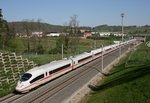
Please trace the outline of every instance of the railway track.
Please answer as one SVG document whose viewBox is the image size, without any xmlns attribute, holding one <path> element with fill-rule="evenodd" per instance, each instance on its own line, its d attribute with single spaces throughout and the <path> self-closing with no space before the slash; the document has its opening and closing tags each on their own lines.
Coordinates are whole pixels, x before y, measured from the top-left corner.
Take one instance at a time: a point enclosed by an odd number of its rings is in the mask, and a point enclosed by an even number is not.
<svg viewBox="0 0 150 103">
<path fill-rule="evenodd" d="M 17 95 L 14 93 L 10 94 L 10 95 L 5 97 L 1 99 L 0 98 L 0 103 L 10 103 L 15 100 L 22 97 L 23 96 L 25 95 L 23 94 L 17 94 Z"/>
<path fill-rule="evenodd" d="M 84 65 L 81 67 L 79 67 L 83 69 L 79 70 L 78 68 L 63 76 L 61 77 L 66 77 L 66 79 L 62 79 L 62 81 L 58 83 L 57 84 L 55 80 L 54 80 L 50 82 L 45 84 L 46 85 L 41 86 L 35 90 L 30 92 L 26 94 L 13 94 L 9 97 L 4 99 L 5 100 L 0 101 L 2 103 L 21 103 L 19 102 L 24 103 L 41 103 L 45 101 L 47 99 L 55 95 L 60 91 L 64 89 L 66 87 L 73 83 L 75 81 L 79 79 L 86 74 L 94 69 L 96 68 L 94 67 L 98 67 L 100 66 L 100 62 L 99 64 L 101 58 L 97 58 L 99 59 L 94 60 L 89 63 Z M 52 86 L 50 86 L 48 85 L 52 82 L 55 82 L 56 84 Z M 66 76 L 69 74 L 71 73 L 74 74 L 73 75 L 69 77 L 70 76 Z M 72 73 L 72 72 L 76 71 L 76 73 Z M 111 52 L 113 52 L 117 51 L 115 50 L 113 51 Z M 110 53 L 107 55 L 104 56 L 108 56 Z M 61 78 L 56 78 L 59 79 Z"/>
<path fill-rule="evenodd" d="M 54 95 L 59 91 L 60 91 L 64 88 L 68 86 L 68 85 L 72 83 L 76 80 L 83 76 L 87 73 L 91 71 L 92 70 L 94 69 L 89 69 L 93 67 L 91 66 L 87 68 L 87 66 L 85 67 L 83 66 L 84 69 L 83 70 L 78 72 L 71 77 L 66 79 L 66 80 L 63 81 L 58 84 L 56 84 L 58 85 L 54 87 L 50 87 L 45 90 L 41 89 L 45 87 L 43 86 L 38 88 L 37 90 L 39 89 L 44 90 L 37 94 L 33 92 L 36 92 L 36 90 L 26 94 L 22 94 L 21 96 L 19 95 L 14 95 L 14 96 L 3 101 L 2 103 L 20 103 L 20 101 L 22 101 L 21 103 L 40 103 L 44 101 L 46 99 Z M 96 65 L 99 61 L 95 62 L 93 65 L 94 68 L 95 66 L 94 64 L 96 63 Z M 35 98 L 30 98 L 30 96 L 31 95 Z M 28 98 L 29 99 L 24 99 L 24 98 Z M 78 69 L 78 68 L 74 70 L 74 71 Z"/>
</svg>

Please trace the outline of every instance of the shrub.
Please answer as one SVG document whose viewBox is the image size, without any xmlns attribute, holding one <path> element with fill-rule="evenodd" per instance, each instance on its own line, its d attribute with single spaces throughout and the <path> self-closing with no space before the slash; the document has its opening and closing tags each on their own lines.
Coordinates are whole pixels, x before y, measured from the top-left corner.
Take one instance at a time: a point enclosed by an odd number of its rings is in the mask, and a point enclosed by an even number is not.
<svg viewBox="0 0 150 103">
<path fill-rule="evenodd" d="M 37 53 L 40 54 L 44 54 L 45 51 L 42 45 L 40 43 L 37 47 Z"/>
</svg>

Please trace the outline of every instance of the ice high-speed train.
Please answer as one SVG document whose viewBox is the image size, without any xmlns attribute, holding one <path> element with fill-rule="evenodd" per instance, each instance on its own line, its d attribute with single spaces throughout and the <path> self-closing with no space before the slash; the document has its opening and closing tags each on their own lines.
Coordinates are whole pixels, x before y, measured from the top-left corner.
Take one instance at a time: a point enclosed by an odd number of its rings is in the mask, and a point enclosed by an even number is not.
<svg viewBox="0 0 150 103">
<path fill-rule="evenodd" d="M 52 62 L 41 66 L 35 67 L 32 69 L 23 74 L 18 82 L 16 87 L 16 91 L 21 92 L 27 92 L 32 89 L 36 87 L 53 79 L 57 77 L 74 69 L 91 61 L 101 56 L 102 54 L 102 51 L 105 51 L 104 53 L 106 54 L 112 51 L 113 51 L 121 46 L 125 45 L 129 43 L 132 43 L 136 41 L 137 40 L 133 39 L 119 44 L 115 44 L 104 47 L 103 50 L 101 48 L 94 50 L 93 50 L 89 52 L 85 52 L 83 53 L 70 58 L 61 60 L 55 61 Z"/>
</svg>

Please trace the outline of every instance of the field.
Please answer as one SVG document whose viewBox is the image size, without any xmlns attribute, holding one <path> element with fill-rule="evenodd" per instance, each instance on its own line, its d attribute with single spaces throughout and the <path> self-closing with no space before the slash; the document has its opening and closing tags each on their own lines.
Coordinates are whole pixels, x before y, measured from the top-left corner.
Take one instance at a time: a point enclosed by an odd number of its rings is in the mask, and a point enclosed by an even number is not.
<svg viewBox="0 0 150 103">
<path fill-rule="evenodd" d="M 148 48 L 144 43 L 138 47 L 137 50 L 132 50 L 126 57 L 122 59 L 120 63 L 116 65 L 108 75 L 104 77 L 103 81 L 100 82 L 96 87 L 92 88 L 93 91 L 84 102 L 89 103 L 150 103 L 150 48 Z"/>
</svg>

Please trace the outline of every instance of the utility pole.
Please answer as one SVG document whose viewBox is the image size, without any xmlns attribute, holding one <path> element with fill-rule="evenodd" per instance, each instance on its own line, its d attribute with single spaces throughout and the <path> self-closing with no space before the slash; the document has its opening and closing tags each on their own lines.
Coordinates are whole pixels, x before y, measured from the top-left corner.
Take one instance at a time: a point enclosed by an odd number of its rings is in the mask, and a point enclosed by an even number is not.
<svg viewBox="0 0 150 103">
<path fill-rule="evenodd" d="M 119 41 L 119 60 L 121 57 L 121 43 Z"/>
<path fill-rule="evenodd" d="M 94 43 L 94 49 L 97 49 L 97 47 L 96 44 L 97 46 L 96 40 L 95 38 Z"/>
<path fill-rule="evenodd" d="M 123 39 L 124 34 L 124 30 L 123 23 L 124 13 L 121 13 L 122 21 L 121 25 L 122 23 L 122 43 L 123 41 L 124 37 Z"/>
<path fill-rule="evenodd" d="M 101 63 L 102 67 L 102 72 L 103 70 L 103 44 L 101 45 L 102 47 L 102 59 Z"/>
<path fill-rule="evenodd" d="M 122 28 L 122 39 L 120 43 L 119 41 L 119 58 L 121 58 L 121 42 L 123 42 L 124 38 L 123 39 L 124 34 L 123 21 L 124 13 L 121 13 L 122 22 L 121 20 Z"/>
<path fill-rule="evenodd" d="M 63 43 L 62 45 L 62 60 L 63 58 Z"/>
</svg>

